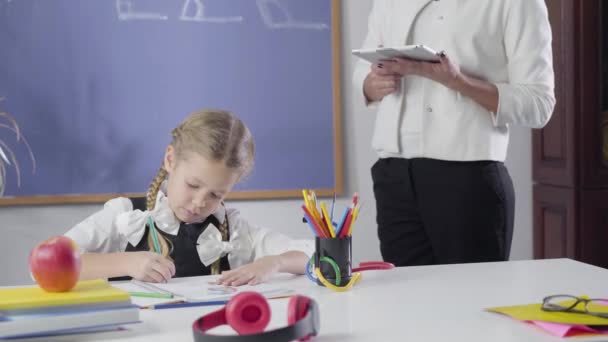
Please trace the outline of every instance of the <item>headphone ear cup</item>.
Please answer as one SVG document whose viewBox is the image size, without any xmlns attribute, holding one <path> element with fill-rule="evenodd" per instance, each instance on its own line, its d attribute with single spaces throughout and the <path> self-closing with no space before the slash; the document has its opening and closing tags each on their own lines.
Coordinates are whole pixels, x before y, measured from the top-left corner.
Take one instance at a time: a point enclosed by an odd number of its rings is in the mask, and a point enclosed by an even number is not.
<svg viewBox="0 0 608 342">
<path fill-rule="evenodd" d="M 295 324 L 297 321 L 305 317 L 308 311 L 310 302 L 309 298 L 304 296 L 296 295 L 291 298 L 288 304 L 288 324 L 291 325 Z"/>
<path fill-rule="evenodd" d="M 234 296 L 227 304 L 225 309 L 226 313 L 226 321 L 238 334 L 243 335 L 258 333 L 263 331 L 270 321 L 271 315 L 270 307 L 266 299 L 260 294 L 256 292 L 243 292 Z"/>
</svg>

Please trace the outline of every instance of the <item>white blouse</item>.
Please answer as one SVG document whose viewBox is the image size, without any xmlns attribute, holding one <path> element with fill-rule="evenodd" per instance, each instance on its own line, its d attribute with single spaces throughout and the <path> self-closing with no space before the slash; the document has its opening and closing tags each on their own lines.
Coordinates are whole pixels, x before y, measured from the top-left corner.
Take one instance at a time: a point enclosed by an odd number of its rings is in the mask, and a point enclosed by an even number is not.
<svg viewBox="0 0 608 342">
<path fill-rule="evenodd" d="M 128 244 L 137 245 L 141 240 L 145 233 L 148 217 L 152 217 L 157 228 L 171 235 L 177 235 L 180 228 L 180 222 L 170 209 L 166 195 L 161 190 L 157 197 L 155 208 L 151 211 L 134 210 L 130 199 L 122 197 L 112 199 L 106 202 L 102 210 L 93 214 L 64 234 L 75 241 L 82 253 L 101 253 L 124 252 Z M 270 255 L 276 255 L 293 250 L 302 251 L 310 257 L 314 251 L 314 240 L 294 240 L 283 234 L 251 224 L 242 217 L 238 210 L 221 207 L 213 214 L 221 224 L 224 220 L 227 209 L 230 236 L 229 241 L 221 241 L 221 233 L 212 223 L 199 235 L 197 250 L 202 263 L 207 266 L 227 254 L 231 269 L 250 263 L 262 257 Z"/>
<path fill-rule="evenodd" d="M 505 160 L 509 138 L 509 126 L 513 124 L 535 128 L 542 128 L 551 117 L 555 103 L 553 66 L 551 45 L 552 35 L 546 6 L 543 0 L 494 0 L 490 1 L 470 0 L 375 0 L 369 17 L 368 32 L 362 47 L 367 48 L 401 46 L 405 44 L 425 44 L 438 51 L 445 50 L 448 56 L 465 74 L 495 84 L 498 90 L 499 100 L 497 113 L 492 113 L 471 99 L 434 81 L 414 76 L 405 77 L 400 90 L 386 96 L 381 101 L 365 104 L 378 107 L 372 143 L 380 158 L 393 157 L 423 157 L 444 160 L 466 161 L 477 160 Z M 370 70 L 370 63 L 358 58 L 353 78 L 357 93 L 363 96 L 363 83 Z"/>
</svg>

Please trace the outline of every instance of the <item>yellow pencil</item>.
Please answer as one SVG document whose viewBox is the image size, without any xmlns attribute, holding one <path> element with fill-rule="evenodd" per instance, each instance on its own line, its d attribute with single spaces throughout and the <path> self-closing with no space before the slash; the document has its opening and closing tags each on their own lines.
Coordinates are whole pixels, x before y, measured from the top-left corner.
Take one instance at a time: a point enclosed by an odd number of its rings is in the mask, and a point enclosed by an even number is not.
<svg viewBox="0 0 608 342">
<path fill-rule="evenodd" d="M 352 218 L 352 222 L 353 222 L 357 219 L 358 211 L 359 213 L 360 204 L 357 204 L 354 209 L 353 212 Z"/>
<path fill-rule="evenodd" d="M 317 224 L 322 223 L 316 208 L 317 207 L 312 204 L 312 197 L 307 189 L 303 189 L 302 192 L 304 199 L 306 208 L 311 212 L 309 213 L 313 216 L 311 218 L 316 221 Z M 323 228 L 324 224 L 319 224 L 320 228 Z"/>
<path fill-rule="evenodd" d="M 347 236 L 351 236 L 352 235 L 352 231 L 355 221 L 357 218 L 360 208 L 360 203 L 358 203 L 353 210 L 352 218 L 347 232 Z"/>
<path fill-rule="evenodd" d="M 323 222 L 321 216 L 317 207 L 316 196 L 313 189 L 308 193 L 310 194 L 310 198 L 311 208 L 309 208 L 317 220 L 321 223 Z"/>
<path fill-rule="evenodd" d="M 331 237 L 334 238 L 336 237 L 332 222 L 331 221 L 330 217 L 328 215 L 325 204 L 324 202 L 321 202 L 321 209 L 326 223 L 330 233 Z"/>
<path fill-rule="evenodd" d="M 308 191 L 305 189 L 303 189 L 302 192 L 304 199 L 306 207 L 310 210 L 310 202 L 308 196 Z"/>
</svg>

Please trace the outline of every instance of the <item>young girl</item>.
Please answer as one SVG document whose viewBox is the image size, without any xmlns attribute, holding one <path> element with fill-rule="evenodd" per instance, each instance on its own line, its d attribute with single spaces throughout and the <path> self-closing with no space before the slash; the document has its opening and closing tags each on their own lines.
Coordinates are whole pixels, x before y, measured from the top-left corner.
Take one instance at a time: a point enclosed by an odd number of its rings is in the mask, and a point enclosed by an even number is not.
<svg viewBox="0 0 608 342">
<path fill-rule="evenodd" d="M 225 208 L 223 200 L 237 182 L 252 169 L 254 156 L 254 142 L 249 130 L 238 118 L 225 111 L 203 111 L 191 115 L 172 131 L 172 141 L 166 150 L 162 166 L 148 190 L 146 199 L 116 198 L 108 201 L 102 210 L 89 217 L 65 234 L 77 243 L 83 253 L 81 279 L 118 277 L 125 276 L 152 282 L 165 282 L 174 277 L 221 274 L 218 283 L 229 285 L 255 284 L 265 281 L 275 272 L 303 273 L 314 248 L 312 241 L 290 239 L 284 235 L 251 225 L 240 216 L 238 211 Z"/>
</svg>

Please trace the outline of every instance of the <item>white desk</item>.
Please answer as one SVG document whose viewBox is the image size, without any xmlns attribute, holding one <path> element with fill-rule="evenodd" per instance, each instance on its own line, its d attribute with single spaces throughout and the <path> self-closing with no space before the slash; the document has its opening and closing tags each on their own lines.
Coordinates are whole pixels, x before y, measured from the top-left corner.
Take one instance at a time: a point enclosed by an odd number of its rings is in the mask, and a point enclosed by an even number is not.
<svg viewBox="0 0 608 342">
<path fill-rule="evenodd" d="M 565 341 L 548 334 L 535 327 L 516 321 L 505 316 L 483 311 L 488 307 L 539 302 L 546 295 L 559 293 L 608 297 L 608 270 L 566 259 L 554 259 L 495 263 L 452 265 L 400 268 L 389 271 L 365 272 L 362 280 L 351 291 L 339 293 L 317 286 L 304 277 L 282 277 L 278 281 L 316 299 L 319 304 L 321 317 L 321 331 L 315 341 L 464 341 L 470 342 Z M 178 309 L 154 310 L 141 310 L 141 318 L 144 323 L 128 326 L 128 331 L 57 337 L 53 339 L 44 338 L 43 341 L 168 341 L 172 342 L 192 341 L 191 323 L 200 315 L 215 310 L 219 307 L 194 307 Z M 286 298 L 269 301 L 274 314 L 270 326 L 276 327 L 286 324 Z M 608 341 L 607 336 L 572 340 L 570 341 Z M 230 332 L 230 328 L 217 328 L 217 333 Z"/>
</svg>

